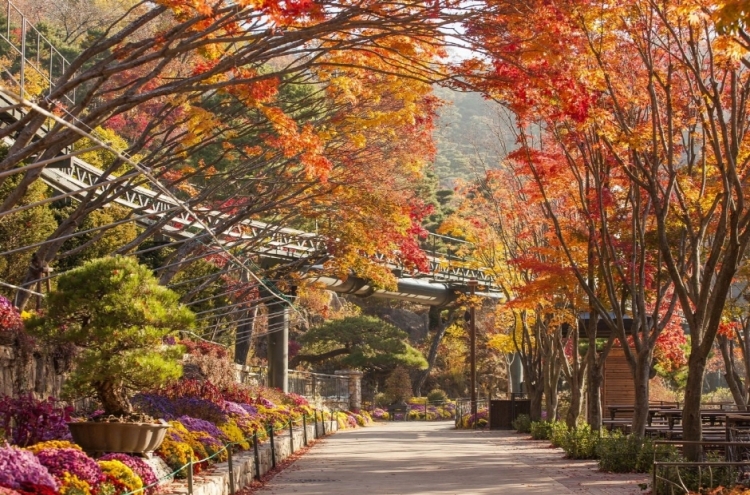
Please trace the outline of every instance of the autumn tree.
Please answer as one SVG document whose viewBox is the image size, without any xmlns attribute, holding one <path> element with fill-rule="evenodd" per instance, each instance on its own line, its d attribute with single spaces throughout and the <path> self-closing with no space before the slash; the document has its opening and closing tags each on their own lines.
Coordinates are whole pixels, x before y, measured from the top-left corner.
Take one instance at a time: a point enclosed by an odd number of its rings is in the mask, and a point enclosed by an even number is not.
<svg viewBox="0 0 750 495">
<path fill-rule="evenodd" d="M 746 410 L 750 401 L 750 384 L 747 379 L 750 368 L 750 317 L 747 313 L 748 292 L 747 275 L 748 275 L 747 266 L 744 262 L 737 274 L 724 311 L 724 317 L 717 335 L 717 344 L 724 366 L 724 375 L 735 402 L 740 410 Z"/>
<path fill-rule="evenodd" d="M 489 171 L 476 183 L 468 185 L 462 193 L 464 199 L 455 216 L 444 223 L 442 230 L 471 240 L 471 255 L 478 259 L 493 275 L 496 283 L 502 290 L 507 302 L 498 306 L 496 323 L 505 331 L 491 338 L 488 344 L 507 354 L 518 353 L 522 361 L 526 388 L 531 400 L 531 417 L 537 421 L 541 418 L 543 398 L 549 419 L 554 419 L 557 409 L 557 386 L 561 375 L 564 345 L 560 345 L 562 325 L 573 314 L 570 307 L 575 284 L 573 279 L 559 263 L 560 252 L 554 243 L 554 236 L 543 218 L 544 210 L 539 207 L 529 206 L 523 184 L 512 172 L 508 164 L 500 163 L 499 169 Z M 580 404 L 580 393 L 573 398 Z"/>
<path fill-rule="evenodd" d="M 449 327 L 455 323 L 459 312 L 457 308 L 453 307 L 447 309 L 430 306 L 428 319 L 429 323 L 429 330 L 434 332 L 427 354 L 427 367 L 418 374 L 414 386 L 415 397 L 422 396 L 422 390 L 430 374 L 436 363 L 441 343 Z"/>
<path fill-rule="evenodd" d="M 496 54 L 504 78 L 519 66 L 500 61 L 529 56 L 517 74 L 538 82 L 542 73 L 547 81 L 538 87 L 556 96 L 552 100 L 537 92 L 528 99 L 540 103 L 536 110 L 567 118 L 568 128 L 554 127 L 561 139 L 569 139 L 571 128 L 578 137 L 580 157 L 599 155 L 607 175 L 591 176 L 603 184 L 613 184 L 613 178 L 621 182 L 617 189 L 608 186 L 610 194 L 627 194 L 634 213 L 630 228 L 621 231 L 634 241 L 630 254 L 639 256 L 622 269 L 610 255 L 610 271 L 626 274 L 624 287 L 651 281 L 651 295 L 631 292 L 633 311 L 638 309 L 646 345 L 635 351 L 647 359 L 637 361 L 635 373 L 644 374 L 650 348 L 661 324 L 666 324 L 671 305 L 659 303 L 675 298 L 690 333 L 689 373 L 683 416 L 684 439 L 701 439 L 700 396 L 706 361 L 721 323 L 722 313 L 732 281 L 750 236 L 744 191 L 747 90 L 747 52 L 741 32 L 734 36 L 720 34 L 710 7 L 699 2 L 678 5 L 635 0 L 606 6 L 577 3 L 553 6 L 537 4 L 528 5 L 533 17 L 548 25 L 554 18 L 555 32 L 544 33 L 526 19 L 514 18 L 499 35 L 484 39 L 496 43 L 483 45 Z M 530 39 L 511 55 L 498 49 L 520 39 Z M 546 49 L 545 64 L 534 64 L 534 50 Z M 502 2 L 494 6 L 501 17 L 508 12 Z M 504 96 L 514 98 L 512 87 L 505 85 Z M 598 239 L 600 228 L 589 232 L 589 239 Z M 521 103 L 520 88 L 516 88 L 515 102 Z M 540 35 L 522 38 L 530 29 Z M 538 183 L 549 179 L 537 174 Z"/>
<path fill-rule="evenodd" d="M 128 137 L 127 155 L 139 155 L 141 164 L 191 208 L 225 208 L 230 214 L 213 228 L 219 235 L 246 218 L 257 218 L 291 224 L 290 219 L 331 226 L 332 237 L 359 242 L 359 249 L 350 241 L 330 246 L 341 274 L 351 269 L 387 284 L 394 281 L 384 270 L 374 271 L 370 262 L 376 252 L 401 251 L 406 259 L 423 262 L 415 239 L 423 213 L 407 189 L 432 152 L 429 131 L 437 100 L 430 96 L 429 80 L 446 77 L 435 62 L 442 53 L 439 29 L 453 16 L 418 2 L 411 4 L 344 4 L 270 4 L 259 7 L 218 4 L 135 5 L 106 30 L 92 35 L 64 75 L 57 79 L 32 112 L 2 131 L 4 136 L 14 135 L 15 141 L 0 169 L 7 170 L 29 157 L 47 161 L 81 139 L 64 121 L 84 129 L 115 129 Z M 64 237 L 77 230 L 86 217 L 132 188 L 149 181 L 118 158 L 105 167 L 105 174 L 130 170 L 111 181 L 103 181 L 97 195 L 87 195 L 35 253 L 42 265 L 54 260 Z M 201 238 L 181 244 L 168 261 L 171 268 L 160 273 L 165 284 L 203 247 Z M 3 212 L 17 206 L 26 189 L 40 177 L 43 166 L 17 170 L 23 177 L 3 203 Z M 119 250 L 123 253 L 144 242 L 175 218 L 176 211 L 167 213 Z M 36 134 L 52 113 L 57 113 L 58 123 L 37 139 Z M 214 147 L 207 159 L 187 164 L 185 159 Z M 29 270 L 23 284 L 28 284 L 38 277 Z M 250 253 L 256 246 L 240 246 Z"/>
</svg>

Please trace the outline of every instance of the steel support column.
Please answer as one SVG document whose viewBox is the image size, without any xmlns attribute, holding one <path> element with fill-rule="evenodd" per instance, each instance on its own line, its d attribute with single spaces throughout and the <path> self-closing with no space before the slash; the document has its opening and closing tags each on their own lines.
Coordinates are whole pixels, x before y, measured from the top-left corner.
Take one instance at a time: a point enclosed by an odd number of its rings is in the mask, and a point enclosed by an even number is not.
<svg viewBox="0 0 750 495">
<path fill-rule="evenodd" d="M 472 416 L 476 425 L 477 417 L 477 398 L 476 375 L 476 319 L 474 303 L 474 296 L 477 285 L 477 281 L 473 279 L 468 282 L 471 299 L 469 307 L 469 317 L 470 349 L 470 377 L 471 399 L 471 410 Z"/>
<path fill-rule="evenodd" d="M 268 328 L 272 330 L 267 335 L 268 386 L 279 389 L 286 393 L 288 392 L 288 346 L 289 324 L 289 307 L 287 302 L 277 299 L 268 304 Z M 260 296 L 264 299 L 274 295 L 264 287 L 260 287 Z"/>
<path fill-rule="evenodd" d="M 286 393 L 288 392 L 288 345 L 289 323 L 289 310 L 287 304 L 280 304 L 273 307 L 273 312 L 268 315 L 268 325 L 270 329 L 276 329 L 267 335 L 267 352 L 269 380 L 269 386 L 279 389 Z"/>
</svg>

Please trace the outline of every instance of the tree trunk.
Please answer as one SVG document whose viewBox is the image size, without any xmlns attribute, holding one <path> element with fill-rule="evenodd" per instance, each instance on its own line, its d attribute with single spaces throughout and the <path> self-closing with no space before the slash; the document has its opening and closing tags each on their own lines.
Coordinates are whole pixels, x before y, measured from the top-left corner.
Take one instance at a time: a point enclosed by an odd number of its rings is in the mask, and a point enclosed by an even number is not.
<svg viewBox="0 0 750 495">
<path fill-rule="evenodd" d="M 253 308 L 243 312 L 243 319 L 249 320 L 237 326 L 235 340 L 235 363 L 239 364 L 243 366 L 246 365 L 249 352 L 251 346 L 255 320 L 257 316 L 258 308 L 257 303 Z"/>
<path fill-rule="evenodd" d="M 97 382 L 91 383 L 97 392 L 97 396 L 101 403 L 105 415 L 123 416 L 132 413 L 132 407 L 125 391 L 119 382 L 109 380 L 101 382 Z"/>
<path fill-rule="evenodd" d="M 602 364 L 598 362 L 596 354 L 596 343 L 594 338 L 590 338 L 590 346 L 587 353 L 587 358 L 588 362 L 587 366 L 588 370 L 587 385 L 587 420 L 592 429 L 596 431 L 600 430 L 602 426 L 601 388 L 603 380 Z"/>
<path fill-rule="evenodd" d="M 556 345 L 558 349 L 559 360 L 563 373 L 571 388 L 571 401 L 565 419 L 566 423 L 569 428 L 574 428 L 582 411 L 583 403 L 583 394 L 586 381 L 586 371 L 588 362 L 585 357 L 581 359 L 579 347 L 579 335 L 578 331 L 572 331 L 571 335 L 573 352 L 571 362 L 568 362 L 565 353 L 566 344 L 561 337 L 556 340 Z"/>
<path fill-rule="evenodd" d="M 543 387 L 538 384 L 533 385 L 529 385 L 530 379 L 527 383 L 528 394 L 530 401 L 530 415 L 531 421 L 542 421 L 543 390 Z"/>
<path fill-rule="evenodd" d="M 685 390 L 685 402 L 682 415 L 683 439 L 689 441 L 698 441 L 702 439 L 702 424 L 700 412 L 703 382 L 706 364 L 706 358 L 699 356 L 699 352 L 692 352 L 688 359 L 688 375 Z M 700 461 L 702 450 L 700 446 L 688 445 L 684 445 L 684 453 L 688 461 Z"/>
<path fill-rule="evenodd" d="M 422 389 L 434 366 L 438 353 L 439 346 L 446 332 L 447 328 L 451 326 L 455 320 L 455 309 L 450 309 L 445 321 L 443 322 L 440 315 L 441 308 L 430 307 L 430 321 L 436 322 L 435 331 L 427 358 L 428 366 L 425 370 L 421 371 L 414 385 L 414 393 L 416 397 L 422 397 Z"/>
<path fill-rule="evenodd" d="M 717 339 L 724 363 L 725 371 L 724 375 L 735 402 L 740 410 L 746 409 L 747 401 L 747 395 L 742 380 L 737 371 L 730 347 L 730 339 L 724 335 L 719 335 Z"/>
<path fill-rule="evenodd" d="M 557 421 L 558 394 L 558 387 L 561 371 L 561 367 L 559 363 L 559 356 L 554 351 L 543 363 L 544 390 L 546 417 L 546 421 Z"/>
<path fill-rule="evenodd" d="M 579 417 L 582 411 L 583 403 L 583 391 L 585 384 L 585 374 L 581 372 L 581 378 L 577 381 L 581 383 L 571 383 L 571 402 L 565 418 L 566 423 L 569 428 L 575 428 Z"/>
<path fill-rule="evenodd" d="M 648 421 L 649 407 L 649 384 L 652 359 L 652 353 L 650 349 L 644 349 L 637 357 L 635 361 L 635 367 L 633 375 L 635 394 L 634 412 L 632 422 L 632 433 L 637 436 L 642 437 L 645 435 L 645 430 Z"/>
<path fill-rule="evenodd" d="M 545 384 L 545 391 L 544 393 L 545 399 L 546 421 L 557 421 L 557 412 L 558 402 L 557 387 L 555 384 L 554 388 L 551 384 Z"/>
</svg>

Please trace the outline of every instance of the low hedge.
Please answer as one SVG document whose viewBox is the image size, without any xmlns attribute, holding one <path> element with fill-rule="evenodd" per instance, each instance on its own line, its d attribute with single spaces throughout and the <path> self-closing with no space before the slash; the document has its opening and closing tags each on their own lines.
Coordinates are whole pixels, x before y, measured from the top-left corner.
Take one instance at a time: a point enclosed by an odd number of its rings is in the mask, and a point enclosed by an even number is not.
<svg viewBox="0 0 750 495">
<path fill-rule="evenodd" d="M 512 425 L 515 430 L 519 433 L 531 433 L 531 420 L 529 415 L 523 414 L 519 414 L 516 419 L 512 421 Z"/>
</svg>

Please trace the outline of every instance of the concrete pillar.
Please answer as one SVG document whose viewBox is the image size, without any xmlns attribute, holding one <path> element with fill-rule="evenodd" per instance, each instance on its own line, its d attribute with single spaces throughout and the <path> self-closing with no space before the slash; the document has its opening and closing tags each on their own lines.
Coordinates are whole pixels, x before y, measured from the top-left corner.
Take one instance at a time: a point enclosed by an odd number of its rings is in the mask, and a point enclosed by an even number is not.
<svg viewBox="0 0 750 495">
<path fill-rule="evenodd" d="M 514 353 L 510 365 L 511 390 L 509 391 L 512 393 L 520 393 L 524 390 L 522 388 L 523 380 L 523 370 L 520 353 Z"/>
<path fill-rule="evenodd" d="M 362 405 L 362 396 L 361 381 L 363 374 L 361 371 L 353 370 L 338 370 L 334 374 L 348 377 L 349 405 L 349 410 L 353 412 L 360 412 Z"/>
<path fill-rule="evenodd" d="M 271 331 L 267 336 L 268 381 L 270 387 L 277 388 L 286 393 L 288 392 L 288 361 L 289 309 L 285 303 L 278 302 L 269 308 L 271 311 L 268 316 L 268 326 Z"/>
</svg>

